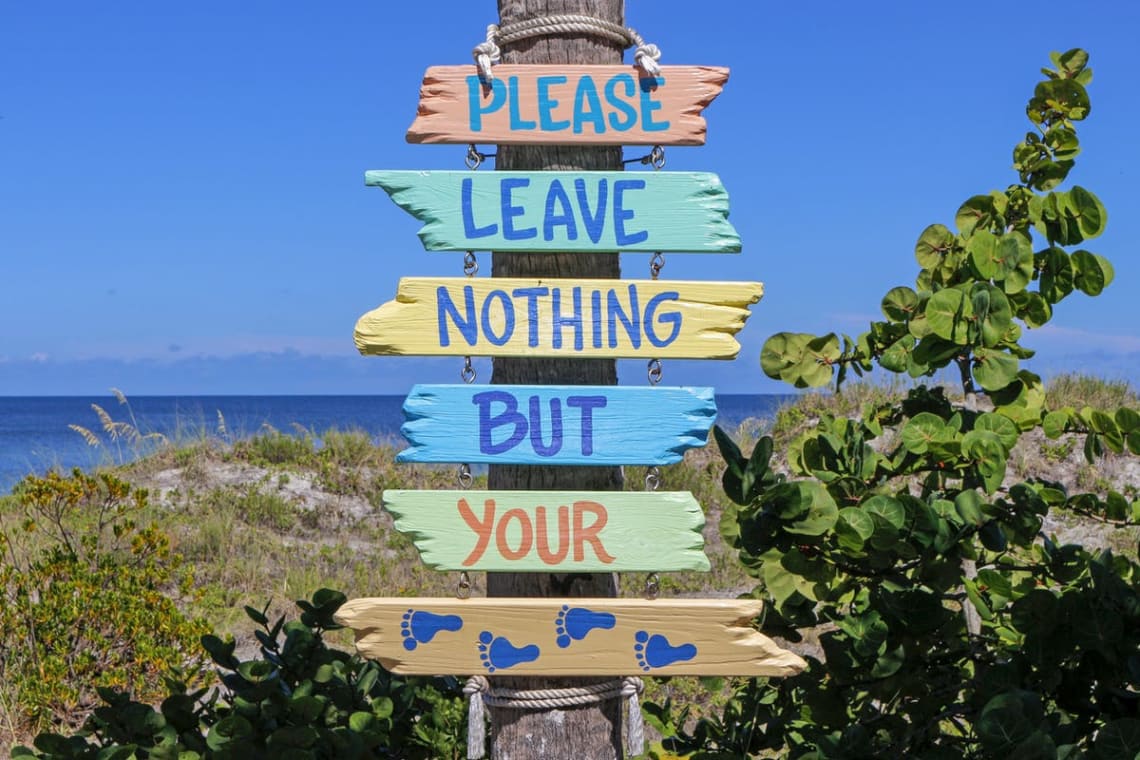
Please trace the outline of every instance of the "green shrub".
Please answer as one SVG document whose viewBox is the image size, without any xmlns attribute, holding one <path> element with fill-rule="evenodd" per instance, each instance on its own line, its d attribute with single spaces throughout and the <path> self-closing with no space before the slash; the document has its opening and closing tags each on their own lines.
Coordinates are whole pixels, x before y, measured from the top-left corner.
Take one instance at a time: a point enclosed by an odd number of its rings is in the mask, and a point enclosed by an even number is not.
<svg viewBox="0 0 1140 760">
<path fill-rule="evenodd" d="M 147 494 L 108 474 L 87 475 L 77 470 L 68 478 L 51 471 L 43 477 L 28 477 L 17 486 L 0 519 L 0 691 L 11 713 L 9 725 L 38 729 L 50 724 L 78 725 L 96 703 L 98 688 L 131 689 L 141 699 L 156 699 L 162 690 L 162 675 L 181 668 L 192 682 L 201 676 L 205 659 L 194 654 L 196 641 L 207 630 L 204 622 L 184 617 L 169 596 L 188 591 L 191 578 L 180 571 L 180 557 L 172 552 L 169 536 L 154 526 L 140 527 L 132 519 L 147 507 Z"/>
<path fill-rule="evenodd" d="M 367 661 L 327 646 L 323 634 L 339 628 L 332 616 L 346 599 L 341 593 L 322 588 L 309 601 L 299 600 L 300 620 L 270 622 L 264 612 L 246 606 L 246 613 L 255 623 L 260 656 L 246 661 L 236 657 L 234 641 L 206 635 L 201 641 L 220 671 L 221 688 L 190 690 L 184 681 L 168 679 L 168 693 L 158 709 L 113 689 L 100 691 L 103 703 L 74 735 L 46 733 L 36 737 L 33 748 L 17 747 L 12 757 L 33 757 L 57 760 L 102 760 L 106 758 L 243 758 L 406 758 L 410 760 L 465 757 L 465 716 L 460 685 L 452 678 L 400 678 Z"/>
</svg>

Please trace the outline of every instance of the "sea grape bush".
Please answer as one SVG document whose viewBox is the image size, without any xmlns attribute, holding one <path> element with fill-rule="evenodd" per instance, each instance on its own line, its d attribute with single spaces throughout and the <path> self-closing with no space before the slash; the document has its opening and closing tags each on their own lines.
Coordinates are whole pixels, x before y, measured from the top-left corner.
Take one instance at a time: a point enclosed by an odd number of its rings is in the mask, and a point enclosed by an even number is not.
<svg viewBox="0 0 1140 760">
<path fill-rule="evenodd" d="M 1006 470 L 1011 451 L 1024 432 L 1040 428 L 1047 437 L 1078 436 L 1090 463 L 1106 452 L 1140 454 L 1140 414 L 1135 410 L 1051 409 L 1040 379 L 1019 365 L 1033 353 L 1019 344 L 1023 330 L 1048 323 L 1057 304 L 1076 290 L 1095 297 L 1113 280 L 1107 259 L 1087 250 L 1065 251 L 1103 232 L 1107 213 L 1095 194 L 1077 185 L 1061 190 L 1080 148 L 1074 124 L 1089 115 L 1087 53 L 1078 49 L 1053 56 L 1026 109 L 1034 128 L 1013 150 L 1019 183 L 966 200 L 956 214 L 954 231 L 937 223 L 921 232 L 914 252 L 921 270 L 913 287 L 893 287 L 880 302 L 884 317 L 858 338 L 781 333 L 767 340 L 760 359 L 764 373 L 799 387 L 842 384 L 849 370 L 861 374 L 875 366 L 919 379 L 951 365 L 959 369 L 964 403 L 953 403 L 940 387 L 917 386 L 900 401 L 871 402 L 854 420 L 825 415 L 786 451 L 790 479 L 772 472 L 772 438 L 763 438 L 747 458 L 719 428 L 714 433 L 727 466 L 722 485 L 736 507 L 726 511 L 721 527 L 768 603 L 765 625 L 794 641 L 813 628 L 825 655 L 799 676 L 769 683 L 749 681 L 738 687 L 723 716 L 702 719 L 688 732 L 669 704 L 647 706 L 651 720 L 671 734 L 665 746 L 701 757 L 745 757 L 764 752 L 800 758 L 920 757 L 1135 758 L 1140 752 L 1140 566 L 1133 557 L 1058 542 L 1043 533 L 1043 520 L 1051 510 L 1069 511 L 1125 529 L 1140 525 L 1140 502 L 1116 492 L 1069 494 L 1058 482 L 1018 481 Z"/>
</svg>

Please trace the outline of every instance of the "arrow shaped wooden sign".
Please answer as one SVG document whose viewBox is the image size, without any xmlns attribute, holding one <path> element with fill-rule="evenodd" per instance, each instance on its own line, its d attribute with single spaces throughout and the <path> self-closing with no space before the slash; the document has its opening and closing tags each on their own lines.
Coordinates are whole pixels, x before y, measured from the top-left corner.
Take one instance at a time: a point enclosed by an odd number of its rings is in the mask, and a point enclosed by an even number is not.
<svg viewBox="0 0 1140 760">
<path fill-rule="evenodd" d="M 386 490 L 383 494 L 383 506 L 394 516 L 396 529 L 412 538 L 426 565 L 438 570 L 468 570 L 514 572 L 562 572 L 671 571 L 687 570 L 708 571 L 709 563 L 703 552 L 704 513 L 690 492 L 658 492 L 452 491 Z"/>
<path fill-rule="evenodd" d="M 435 66 L 426 70 L 420 93 L 418 113 L 406 136 L 409 143 L 585 144 L 634 145 L 704 145 L 706 123 L 700 112 L 721 92 L 730 71 L 726 68 L 703 66 L 662 66 L 660 77 L 646 77 L 638 67 L 626 65 L 496 65 L 493 81 L 482 81 L 473 65 Z"/>
<path fill-rule="evenodd" d="M 395 299 L 362 316 L 356 324 L 355 343 L 362 354 L 381 355 L 522 356 L 732 359 L 741 348 L 734 337 L 749 316 L 748 305 L 758 302 L 763 292 L 763 284 L 752 282 L 635 281 L 490 278 L 402 278 Z"/>
<path fill-rule="evenodd" d="M 664 465 L 680 461 L 687 449 L 705 446 L 716 412 L 713 388 L 606 386 L 496 386 L 464 385 L 415 385 L 403 406 L 406 421 L 400 430 L 410 445 L 396 456 L 399 462 L 438 463 L 495 463 L 577 465 Z"/>
<path fill-rule="evenodd" d="M 397 674 L 471 674 L 569 676 L 623 675 L 792 676 L 806 668 L 806 662 L 749 626 L 763 606 L 758 600 L 684 599 L 659 600 L 590 598 L 567 599 L 515 598 L 444 599 L 428 598 L 364 598 L 349 601 L 335 614 L 338 621 L 355 630 L 357 651 Z"/>
<path fill-rule="evenodd" d="M 368 171 L 365 184 L 383 188 L 399 206 L 425 223 L 418 234 L 427 251 L 483 250 L 541 252 L 616 251 L 737 253 L 741 248 L 740 238 L 728 219 L 728 195 L 716 174 L 689 172 L 533 172 Z"/>
</svg>

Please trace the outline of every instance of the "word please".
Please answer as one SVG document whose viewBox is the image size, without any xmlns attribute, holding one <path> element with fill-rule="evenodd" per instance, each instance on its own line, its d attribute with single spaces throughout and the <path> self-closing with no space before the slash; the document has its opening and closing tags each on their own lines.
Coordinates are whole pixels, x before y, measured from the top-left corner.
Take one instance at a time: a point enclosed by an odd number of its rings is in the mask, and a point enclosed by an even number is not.
<svg viewBox="0 0 1140 760">
<path fill-rule="evenodd" d="M 522 560 L 534 549 L 544 564 L 555 565 L 562 563 L 571 552 L 574 562 L 584 562 L 586 545 L 590 546 L 598 560 L 606 564 L 614 562 L 615 558 L 606 551 L 599 534 L 608 522 L 608 515 L 604 505 L 591 501 L 575 501 L 572 506 L 559 506 L 557 510 L 557 549 L 552 549 L 548 530 L 547 507 L 535 506 L 533 520 L 526 510 L 519 508 L 509 509 L 496 519 L 496 504 L 494 499 L 486 499 L 481 520 L 474 512 L 466 499 L 460 498 L 457 504 L 458 512 L 466 524 L 477 536 L 476 545 L 461 565 L 470 567 L 479 561 L 494 540 L 495 549 L 505 560 Z M 592 518 L 590 524 L 586 523 L 587 516 Z"/>
<path fill-rule="evenodd" d="M 525 89 L 520 93 L 520 77 L 508 76 L 505 83 L 500 77 L 485 83 L 478 75 L 467 76 L 470 130 L 474 132 L 483 131 L 483 116 L 508 108 L 511 132 L 535 131 L 550 132 L 570 131 L 576 135 L 587 131 L 601 135 L 609 129 L 618 132 L 625 132 L 639 125 L 642 130 L 649 132 L 669 130 L 670 121 L 654 121 L 654 113 L 662 108 L 661 102 L 655 99 L 656 88 L 664 84 L 664 77 L 635 79 L 630 73 L 622 73 L 610 77 L 599 85 L 591 75 L 582 75 L 572 84 L 566 75 L 548 75 L 522 81 Z M 484 103 L 484 95 L 489 87 L 489 101 Z M 524 115 L 524 105 L 536 104 L 527 108 Z"/>
<path fill-rule="evenodd" d="M 652 345 L 659 348 L 666 347 L 676 340 L 681 331 L 683 316 L 679 311 L 663 310 L 666 304 L 680 299 L 678 291 L 662 291 L 653 296 L 642 307 L 636 285 L 631 284 L 624 295 L 619 288 L 591 289 L 574 286 L 566 293 L 563 287 L 532 286 L 510 290 L 492 289 L 477 303 L 473 286 L 464 285 L 462 307 L 456 303 L 446 285 L 437 287 L 437 321 L 440 347 L 451 345 L 453 327 L 470 347 L 478 344 L 480 332 L 492 345 L 503 346 L 513 338 L 519 320 L 526 324 L 527 346 L 534 348 L 546 340 L 553 349 L 562 349 L 568 333 L 575 351 L 581 351 L 588 339 L 594 348 L 618 347 L 621 332 L 633 348 L 640 348 L 643 336 Z"/>
</svg>

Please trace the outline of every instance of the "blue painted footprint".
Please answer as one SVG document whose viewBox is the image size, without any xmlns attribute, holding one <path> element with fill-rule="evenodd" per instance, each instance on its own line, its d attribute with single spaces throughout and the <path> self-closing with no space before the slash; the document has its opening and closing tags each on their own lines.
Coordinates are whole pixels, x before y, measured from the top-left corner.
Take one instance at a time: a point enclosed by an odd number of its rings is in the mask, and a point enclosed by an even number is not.
<svg viewBox="0 0 1140 760">
<path fill-rule="evenodd" d="M 615 615 L 604 612 L 597 612 L 584 608 L 576 607 L 572 609 L 567 605 L 563 605 L 555 621 L 557 634 L 556 643 L 561 648 L 568 648 L 573 641 L 582 640 L 592 629 L 612 629 L 616 623 Z"/>
<path fill-rule="evenodd" d="M 489 673 L 493 673 L 497 670 L 509 668 L 519 664 L 533 661 L 539 658 L 540 650 L 537 645 L 532 644 L 521 647 L 515 647 L 505 637 L 495 636 L 489 631 L 482 631 L 479 636 L 479 655 L 483 665 Z"/>
<path fill-rule="evenodd" d="M 461 618 L 456 615 L 441 615 L 421 610 L 408 609 L 402 618 L 401 627 L 401 634 L 404 648 L 409 651 L 415 650 L 420 643 L 430 643 L 438 632 L 443 631 L 453 632 L 460 630 L 463 624 Z"/>
<path fill-rule="evenodd" d="M 638 665 L 645 671 L 666 666 L 674 663 L 693 659 L 697 653 L 697 647 L 689 642 L 675 646 L 671 645 L 665 636 L 660 634 L 650 635 L 647 631 L 641 630 L 636 632 L 634 649 Z"/>
</svg>

